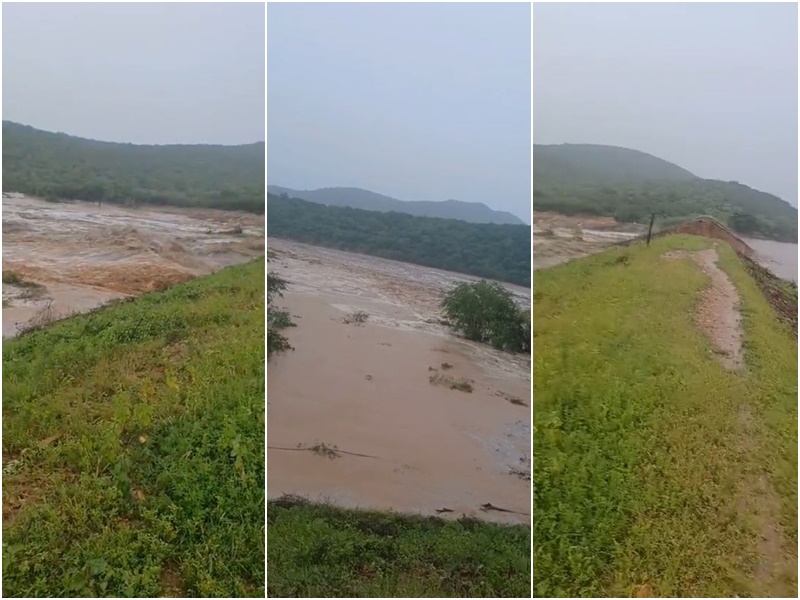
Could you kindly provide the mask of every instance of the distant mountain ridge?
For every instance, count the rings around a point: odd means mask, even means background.
[[[429,201],[405,201],[359,188],[336,187],[313,190],[297,190],[276,185],[268,185],[267,191],[278,196],[285,194],[289,197],[325,205],[355,208],[380,212],[397,212],[417,216],[433,217],[455,219],[473,223],[526,224],[521,219],[509,212],[495,210],[482,203],[448,200],[439,202]]]
[[[613,217],[622,222],[645,222],[654,212],[663,225],[706,214],[716,218],[738,233],[755,237],[796,243],[798,211],[795,207],[774,195],[759,191],[737,182],[703,179],[676,165],[646,153],[621,147],[586,144],[533,145],[533,211],[551,211],[569,215],[579,213]]]
[[[337,206],[330,206],[297,198],[282,197],[268,192],[267,237],[288,239],[324,247],[334,248],[496,280],[531,287],[531,227],[526,225],[483,223],[471,223],[458,219],[446,219]]]

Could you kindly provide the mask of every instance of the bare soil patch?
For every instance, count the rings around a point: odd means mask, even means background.
[[[695,316],[695,320],[699,329],[705,333],[713,344],[717,357],[727,369],[736,370],[741,369],[744,364],[743,360],[741,318],[739,311],[739,297],[735,287],[725,272],[717,266],[718,254],[714,248],[695,252],[671,251],[664,253],[663,257],[667,259],[691,259],[710,277],[710,283],[703,291]]]

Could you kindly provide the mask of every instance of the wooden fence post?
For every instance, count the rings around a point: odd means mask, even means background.
[[[654,224],[655,213],[653,213],[650,220],[647,237],[647,241],[646,245],[649,246],[651,238],[653,224]]]

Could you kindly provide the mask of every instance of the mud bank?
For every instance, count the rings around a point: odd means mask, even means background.
[[[3,283],[3,337],[12,335],[35,319],[58,318],[76,312],[84,312],[114,299],[161,289],[196,276],[208,274],[229,265],[242,263],[264,254],[264,216],[224,211],[166,208],[129,208],[83,202],[53,203],[18,195],[3,198],[3,273],[14,272],[26,285],[22,287]]]
[[[271,239],[269,269],[289,281],[285,296],[277,303],[290,311],[297,326],[286,331],[294,350],[271,359],[268,369],[268,495],[297,494],[350,507],[369,507],[456,517],[466,515],[507,522],[530,522],[530,363],[528,355],[511,355],[455,338],[438,322],[440,293],[468,277],[427,268]],[[509,286],[519,301],[529,305],[530,290]],[[361,310],[369,315],[364,323],[346,323],[348,315]],[[450,388],[455,383],[468,384],[472,391]],[[484,510],[487,504],[510,512]]]

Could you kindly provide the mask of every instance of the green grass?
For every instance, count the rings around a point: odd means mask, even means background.
[[[259,260],[204,278],[60,322],[3,343],[3,594],[8,597],[151,597],[167,594],[200,597],[264,597],[264,479],[265,441],[264,260]]]
[[[268,508],[268,596],[281,597],[529,597],[531,588],[530,531],[529,526],[507,526],[470,520],[447,521],[437,518],[341,509],[319,504],[309,504],[288,498],[270,501]]]
[[[709,247],[709,241],[689,236],[657,238],[648,249],[636,244],[536,273],[533,290],[534,344],[533,362],[534,416],[534,596],[631,596],[645,588],[657,597],[750,596],[797,594],[797,341],[789,328],[780,322],[740,260],[726,244],[719,244],[720,266],[728,273],[741,295],[747,369],[740,372],[727,372],[715,359],[709,342],[693,323],[693,309],[708,279],[691,260],[659,260],[664,250],[678,248],[693,250]],[[765,521],[782,530],[783,544],[767,557],[758,531]],[[774,504],[754,492],[761,477],[777,499]],[[774,576],[759,575],[759,563],[767,564]]]

